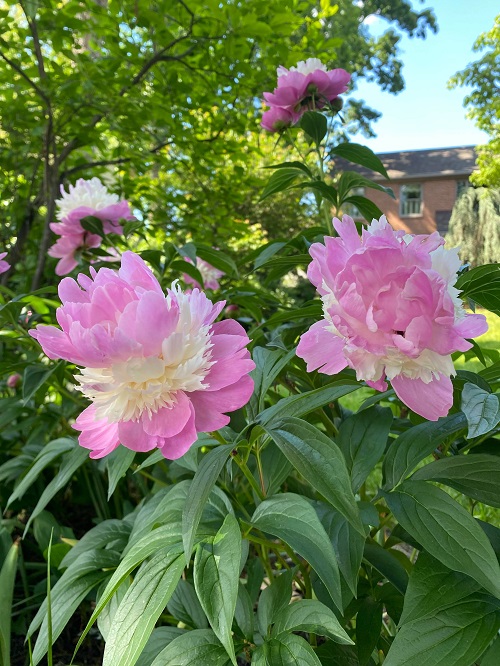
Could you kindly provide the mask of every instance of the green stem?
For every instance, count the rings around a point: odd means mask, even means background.
[[[239,467],[248,481],[254,491],[261,501],[265,499],[265,495],[262,491],[257,482],[255,478],[244,461],[239,454],[233,455],[233,459]]]

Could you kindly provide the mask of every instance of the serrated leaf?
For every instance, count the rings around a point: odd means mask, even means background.
[[[190,489],[183,511],[182,520],[182,529],[185,557],[189,563],[197,529],[207,500],[219,475],[223,468],[233,448],[232,445],[223,445],[215,448],[204,456],[201,461],[192,483]]]
[[[215,537],[200,544],[196,552],[194,567],[194,582],[197,595],[214,632],[226,650],[232,662],[236,666],[236,659],[231,631],[238,593],[239,573],[242,545],[241,532],[236,518],[229,513]]]
[[[337,440],[340,449],[344,455],[348,470],[351,474],[353,491],[357,492],[384,453],[393,419],[392,411],[388,408],[374,406],[348,417],[341,423]]]
[[[282,634],[297,631],[311,633],[326,636],[339,643],[346,644],[354,644],[342,627],[334,613],[326,606],[319,601],[310,599],[304,599],[300,601],[293,602],[273,617],[273,622],[272,637],[278,637]]]
[[[330,541],[313,508],[303,497],[290,493],[285,493],[266,500],[257,507],[251,521],[254,526],[281,539],[293,549],[311,565],[323,582],[337,608],[342,609],[342,602],[339,570],[335,554]]]
[[[500,628],[500,605],[497,600],[484,593],[476,582],[467,576],[449,569],[426,553],[421,553],[411,575],[398,632],[384,662],[384,666],[465,666],[471,666],[482,653]]]
[[[412,480],[430,480],[439,482],[449,486],[464,494],[488,505],[500,508],[500,458],[494,455],[480,454],[473,453],[468,455],[462,455],[440,459],[421,468],[412,476]]]
[[[469,426],[467,436],[469,439],[485,434],[497,426],[500,421],[500,402],[497,395],[488,392],[476,385],[471,383],[466,383],[462,392],[462,403],[461,408],[465,415]]]
[[[104,652],[103,666],[133,666],[137,660],[150,636],[159,617],[163,611],[178,582],[185,565],[185,560],[180,543],[179,546],[162,549],[140,568],[115,614]]]
[[[209,666],[226,666],[229,660],[226,652],[212,630],[207,629],[188,631],[176,638],[156,657],[151,666],[193,666],[197,664]]]
[[[351,162],[358,164],[381,174],[386,178],[389,178],[387,171],[380,159],[370,148],[356,143],[349,142],[345,142],[331,148],[330,149],[330,153],[338,156]]]
[[[413,537],[433,556],[449,568],[469,575],[495,596],[500,597],[500,567],[488,539],[470,513],[456,502],[445,492],[425,481],[407,481],[390,493],[384,493],[384,497],[389,507],[402,527]]]
[[[336,444],[314,426],[300,419],[288,417],[276,424],[274,428],[268,428],[267,431],[287,458],[301,475],[336,509],[349,521],[358,532],[364,536],[364,528],[360,518],[354,495],[351,489],[351,482],[342,453]]]

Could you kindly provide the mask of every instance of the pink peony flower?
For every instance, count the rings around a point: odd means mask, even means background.
[[[271,131],[277,130],[276,124],[285,120],[290,124],[295,123],[305,111],[313,109],[320,109],[337,99],[340,94],[346,91],[351,77],[349,73],[342,69],[327,70],[318,58],[311,58],[300,62],[289,70],[281,66],[277,68],[278,79],[277,86],[273,93],[264,92],[263,97],[270,107],[273,114],[263,118],[263,126]],[[290,117],[285,116],[284,111],[289,113]],[[275,110],[277,108],[282,109],[281,113]]]
[[[418,414],[433,421],[447,414],[453,402],[453,390],[450,376],[456,375],[450,354],[456,351],[466,351],[473,345],[465,339],[483,334],[488,329],[484,315],[466,315],[458,291],[454,286],[460,264],[457,249],[448,250],[443,247],[444,239],[436,232],[430,235],[405,235],[405,231],[394,231],[383,217],[364,230],[360,239],[352,218],[344,216],[343,221],[334,218],[334,226],[340,238],[325,237],[325,245],[314,243],[309,250],[313,259],[308,269],[308,277],[323,298],[324,319],[314,325],[301,337],[296,354],[306,360],[308,371],[316,370],[332,376],[348,366],[356,370],[357,377],[379,391],[386,390],[388,378],[401,401]]]
[[[8,252],[2,252],[4,253],[0,253],[0,274],[6,272],[10,269],[11,265],[6,261],[3,259],[7,256]]]
[[[63,279],[58,288],[63,305],[57,311],[57,319],[61,327],[39,326],[29,333],[38,341],[49,358],[62,358],[83,367],[77,378],[80,391],[92,402],[76,420],[74,428],[80,431],[79,444],[91,450],[91,458],[104,457],[120,444],[135,451],[149,451],[158,447],[166,458],[175,459],[183,455],[195,441],[198,433],[216,430],[230,423],[226,413],[240,408],[250,399],[254,384],[248,374],[255,366],[246,347],[249,340],[243,328],[231,319],[213,323],[224,306],[224,301],[214,304],[197,288],[188,296],[174,284],[165,297],[157,280],[140,257],[131,252],[124,252],[119,272],[104,267],[97,271],[90,267],[91,277],[80,274],[77,282],[70,278]]]
[[[20,384],[22,380],[22,376],[18,373],[13,373],[15,374],[10,375],[7,380],[6,383],[7,387],[13,389],[17,388]]]
[[[54,232],[60,236],[79,231],[83,231],[80,222],[84,217],[91,216],[98,217],[103,223],[104,234],[113,233],[122,234],[123,230],[119,223],[120,219],[129,220],[133,218],[128,201],[119,199],[118,195],[109,193],[98,177],[89,180],[79,179],[74,186],[70,184],[67,193],[61,185],[62,198],[55,201],[58,209],[56,217],[63,222],[59,224],[55,223],[51,227]]]
[[[296,124],[300,118],[300,114],[280,107],[272,107],[271,109],[263,113],[261,122],[261,126],[265,129],[271,132],[275,132],[280,131]]]
[[[89,248],[96,248],[100,246],[102,240],[100,236],[85,231],[62,235],[48,251],[49,256],[60,259],[56,266],[55,273],[60,276],[68,274],[78,265],[77,254]],[[56,226],[61,225],[51,224],[52,229]]]
[[[218,279],[226,273],[217,269],[207,262],[197,257],[196,260],[196,267],[199,271],[203,279],[204,287],[212,290],[216,290],[220,288],[220,285]],[[187,284],[191,284],[199,289],[203,288],[196,280],[187,274],[183,274],[183,281]],[[192,264],[192,260],[185,256],[186,261]]]

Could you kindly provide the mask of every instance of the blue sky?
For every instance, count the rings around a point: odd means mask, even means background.
[[[475,127],[473,121],[466,118],[463,100],[466,93],[466,88],[447,90],[447,81],[456,72],[478,57],[472,50],[472,45],[479,34],[492,28],[495,16],[500,12],[500,0],[431,0],[423,5],[413,0],[414,8],[433,7],[439,28],[438,34],[430,34],[425,40],[405,37],[400,42],[404,66],[403,73],[406,83],[406,89],[396,96],[380,91],[376,84],[361,82],[358,88],[352,95],[354,99],[364,99],[368,105],[382,112],[382,118],[373,125],[378,137],[369,140],[359,135],[354,139],[368,146],[376,152],[382,152],[475,144],[487,142],[487,136]],[[380,33],[387,24],[383,20],[370,17],[368,22],[374,35]]]

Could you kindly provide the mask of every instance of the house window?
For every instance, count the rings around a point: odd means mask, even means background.
[[[357,207],[351,202],[346,202],[342,205],[343,213],[351,217],[355,220],[359,219],[363,219],[363,215],[362,215]],[[353,189],[349,192],[349,196],[365,196],[365,187],[358,187]]]
[[[401,186],[400,197],[400,214],[402,217],[415,216],[420,216],[422,211],[422,188],[421,184],[408,184]]]
[[[456,198],[458,199],[463,192],[470,186],[469,182],[466,180],[461,180],[456,182]]]

